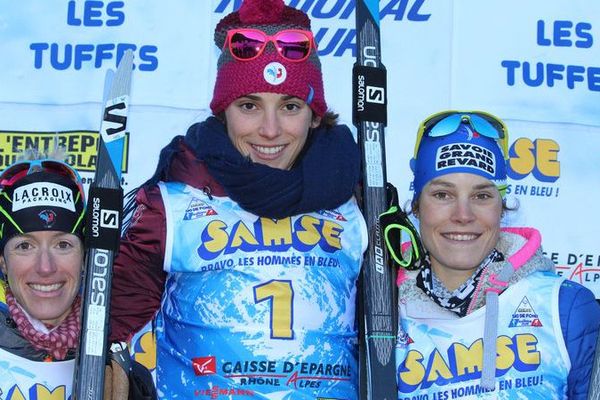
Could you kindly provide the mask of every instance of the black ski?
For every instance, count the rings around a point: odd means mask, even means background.
[[[121,187],[121,173],[126,134],[126,129],[133,60],[133,53],[129,49],[122,58],[115,73],[109,69],[106,76],[103,110],[94,181],[90,186],[88,193],[86,232],[86,259],[82,306],[82,327],[73,385],[73,400],[103,400],[106,358],[113,259],[118,249],[122,216],[123,193]]]
[[[380,45],[379,2],[375,0],[356,0],[356,46],[357,60],[353,69],[353,120],[357,127],[358,139],[362,155],[362,211],[367,223],[369,243],[362,269],[358,308],[364,319],[359,322],[360,334],[360,398],[372,400],[397,400],[395,364],[395,343],[397,328],[397,311],[395,284],[395,272],[389,265],[383,236],[379,222],[379,216],[387,210],[384,128],[387,122],[386,69],[381,62]]]

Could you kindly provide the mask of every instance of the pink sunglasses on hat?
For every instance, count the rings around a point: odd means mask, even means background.
[[[289,29],[282,30],[272,35],[268,35],[264,32],[256,29],[239,28],[228,31],[224,47],[228,47],[231,54],[234,58],[240,61],[249,61],[261,56],[268,42],[273,42],[280,56],[289,61],[296,62],[300,62],[306,60],[310,54],[311,49],[316,47],[312,33],[310,31]]]

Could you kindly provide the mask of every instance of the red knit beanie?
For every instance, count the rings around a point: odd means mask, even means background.
[[[214,37],[216,45],[223,50],[218,60],[217,73],[213,96],[210,106],[214,115],[224,111],[235,99],[252,93],[267,92],[295,96],[305,101],[317,116],[323,116],[327,110],[324,94],[321,67],[316,49],[312,47],[309,57],[301,62],[292,62],[280,56],[271,41],[260,56],[249,61],[237,61],[224,46],[228,30],[238,28],[251,28],[260,30],[271,36],[282,29],[297,29],[310,31],[310,20],[306,14],[292,7],[286,6],[282,0],[244,0],[239,10],[231,13],[223,18],[216,26]]]

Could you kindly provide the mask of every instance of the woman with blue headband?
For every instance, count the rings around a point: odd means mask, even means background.
[[[414,173],[414,196],[411,210],[417,218],[425,256],[416,271],[399,271],[399,330],[396,354],[398,390],[398,399],[426,396],[430,399],[461,398],[497,398],[508,399],[557,398],[586,399],[600,322],[600,309],[591,290],[556,275],[553,262],[542,254],[540,233],[532,228],[501,228],[501,218],[507,209],[504,198],[507,177],[506,170],[508,133],[505,124],[495,116],[482,112],[447,111],[433,115],[423,122],[419,130],[412,166]]]

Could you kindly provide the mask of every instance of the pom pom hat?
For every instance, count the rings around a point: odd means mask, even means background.
[[[310,32],[310,20],[304,12],[285,5],[283,0],[245,0],[238,11],[228,14],[217,24],[214,35],[215,44],[223,51],[218,59],[217,74],[213,96],[210,106],[215,115],[221,113],[237,98],[253,93],[267,92],[295,96],[305,101],[317,116],[323,116],[327,110],[324,93],[321,67],[316,48],[312,47],[307,58],[301,61],[287,59],[281,56],[276,49],[273,42],[268,42],[262,53],[258,57],[247,60],[236,59],[225,46],[228,32],[233,29],[245,28],[259,30],[268,35],[273,35],[282,30],[301,30]]]

